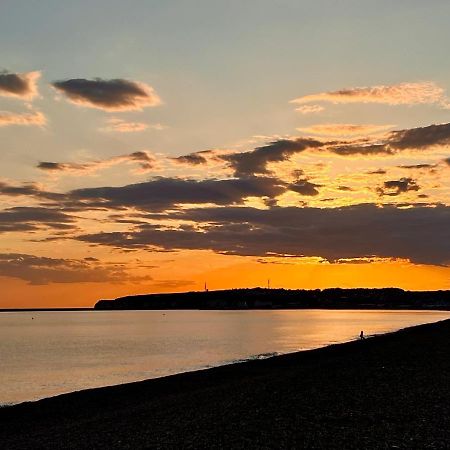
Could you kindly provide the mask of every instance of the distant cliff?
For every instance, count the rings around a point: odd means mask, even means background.
[[[406,291],[395,288],[371,289],[344,289],[336,288],[320,290],[298,290],[254,288],[252,289],[238,289],[201,292],[172,293],[164,294],[148,294],[122,297],[112,300],[101,300],[96,303],[94,309],[99,310],[149,310],[172,309],[304,309],[309,308],[342,309],[433,309],[450,310],[450,291]]]

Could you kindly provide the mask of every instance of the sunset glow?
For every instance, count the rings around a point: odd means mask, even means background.
[[[407,21],[400,5],[385,2],[365,8],[332,6],[324,13],[324,2],[263,2],[265,13],[255,21],[254,10],[237,2],[201,2],[204,7],[192,9],[187,3],[141,2],[137,8],[126,8],[125,2],[96,2],[87,18],[83,8],[43,1],[26,12],[27,45],[23,45],[23,32],[16,25],[25,8],[10,1],[0,7],[0,30],[3,50],[0,71],[0,277],[2,284],[0,308],[92,306],[98,299],[138,293],[169,292],[224,288],[266,286],[269,278],[273,287],[316,289],[330,287],[399,287],[412,290],[450,289],[450,64],[436,44],[449,41],[449,4],[435,3],[432,22],[425,20],[430,11],[425,3],[411,2]],[[418,32],[416,52],[404,52],[404,44],[411,26]],[[81,24],[85,32],[70,33]]]

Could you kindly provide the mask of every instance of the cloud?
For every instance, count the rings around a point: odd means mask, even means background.
[[[35,207],[16,207],[8,208],[0,212],[0,233],[9,232],[18,232],[35,231],[44,228],[50,228],[56,230],[69,230],[75,228],[74,222],[74,218],[58,209],[46,207],[37,206]]]
[[[156,280],[151,283],[150,286],[155,289],[179,289],[188,287],[197,284],[193,281],[187,280],[180,280],[174,279],[172,280]]]
[[[160,131],[166,128],[160,123],[152,124],[141,122],[129,122],[119,118],[112,118],[107,120],[107,126],[101,129],[100,131],[125,133],[136,132],[144,131],[150,128],[151,129]]]
[[[140,82],[121,79],[112,79],[108,80],[99,78],[91,79],[86,79],[80,78],[57,81],[52,84],[55,89],[66,96],[70,102],[78,105],[110,111],[124,111],[141,110],[146,107],[152,107],[161,104],[161,100],[152,87],[147,84]]]
[[[206,151],[202,151],[188,154],[173,158],[173,162],[174,161],[181,164],[193,165],[197,165],[206,164],[209,160],[204,156],[213,153],[207,149]]]
[[[236,177],[246,177],[261,174],[266,175],[271,173],[267,166],[268,164],[286,161],[294,154],[306,151],[317,151],[333,153],[340,156],[379,155],[391,155],[407,149],[416,150],[422,150],[435,146],[446,146],[450,144],[450,123],[444,123],[409,129],[391,131],[382,136],[368,137],[357,139],[322,140],[309,137],[302,137],[278,139],[248,151],[222,154],[212,151],[197,152],[173,158],[175,162],[192,165],[207,164],[212,158],[216,161],[223,161],[233,170]],[[321,130],[336,134],[363,132],[367,133],[385,130],[389,125],[326,124],[309,127],[317,131]]]
[[[210,204],[225,205],[242,204],[247,197],[274,197],[286,192],[285,184],[274,178],[264,177],[250,177],[239,179],[213,179],[197,180],[173,178],[157,178],[146,182],[118,187],[85,188],[72,191],[67,195],[74,201],[82,201],[86,205],[102,206],[112,208],[133,207],[149,211],[163,211],[184,204]]]
[[[304,151],[310,148],[316,148],[321,147],[323,143],[314,139],[304,138],[298,138],[296,139],[285,139],[274,141],[268,144],[247,152],[230,154],[219,157],[228,162],[230,167],[234,170],[236,176],[247,176],[257,174],[268,174],[267,163],[284,161],[294,154]]]
[[[375,103],[393,105],[435,104],[439,104],[445,107],[447,100],[445,96],[444,90],[433,82],[428,81],[426,82],[407,82],[394,85],[383,85],[367,87],[360,87],[348,88],[335,91],[322,92],[303,96],[292,100],[291,103],[304,104],[320,101],[337,104],[356,103]]]
[[[41,75],[39,71],[24,73],[11,73],[7,71],[2,71],[0,74],[0,96],[15,97],[24,100],[31,100],[38,95],[37,82]]]
[[[409,129],[392,131],[384,138],[375,142],[366,139],[366,140],[343,143],[332,144],[328,146],[328,150],[332,152],[343,156],[381,154],[391,155],[404,150],[422,150],[436,146],[448,146],[450,143],[450,123],[434,124],[428,126]]]
[[[25,196],[34,197],[39,199],[54,200],[59,200],[63,198],[65,194],[60,194],[46,191],[40,188],[39,184],[33,183],[24,183],[20,185],[13,185],[6,182],[0,181],[0,196],[9,196],[13,197],[20,196]]]
[[[428,126],[396,131],[392,131],[389,136],[388,143],[391,147],[397,150],[410,149],[422,149],[437,145],[450,145],[450,123],[445,123],[443,124],[433,124]]]
[[[424,164],[401,165],[397,167],[405,169],[433,169],[437,166],[434,164],[422,163]]]
[[[80,241],[126,249],[148,249],[171,250],[194,249],[210,250],[219,253],[247,256],[289,255],[319,257],[333,262],[343,258],[405,258],[417,263],[440,265],[448,265],[450,260],[450,207],[445,206],[400,208],[393,206],[379,207],[371,203],[337,208],[277,207],[264,210],[248,207],[218,207],[181,210],[171,216],[172,219],[187,220],[203,224],[201,228],[168,228],[148,224],[139,226],[135,231],[87,234],[78,237]]]
[[[150,126],[146,123],[140,122],[128,122],[118,118],[112,118],[107,121],[108,125],[101,130],[106,131],[110,131],[124,133],[145,131]]]
[[[384,182],[383,187],[376,190],[380,196],[397,196],[403,193],[413,191],[418,191],[420,188],[415,180],[411,178],[402,178],[398,180],[392,180]]]
[[[393,127],[393,125],[358,124],[317,124],[309,127],[301,128],[297,128],[299,131],[310,134],[314,134],[326,136],[351,136],[373,134],[383,132]]]
[[[5,126],[13,125],[32,126],[44,126],[47,122],[46,118],[44,114],[38,111],[30,113],[21,113],[23,114],[0,111],[0,127]]]
[[[301,180],[298,180],[294,183],[289,184],[289,189],[302,195],[309,196],[315,196],[319,194],[318,187],[321,187],[321,185],[315,184],[310,182],[305,179]]]
[[[84,172],[90,173],[94,173],[99,170],[123,163],[137,163],[143,172],[147,172],[155,167],[156,160],[150,153],[143,151],[139,151],[110,158],[103,160],[93,161],[85,163],[62,163],[47,161],[42,161],[38,163],[36,167],[41,170],[54,173],[61,172],[76,174]]]
[[[449,157],[445,159],[444,162],[448,165],[450,166],[450,157]]]
[[[91,259],[86,258],[82,260],[54,258],[16,253],[5,253],[0,255],[0,276],[11,277],[27,281],[30,285],[45,285],[51,283],[92,283],[103,282],[122,283],[126,281],[140,281],[140,279],[129,276],[119,265],[110,267],[101,264]]]
[[[304,115],[309,114],[313,114],[318,113],[324,110],[325,109],[323,106],[319,105],[303,105],[297,108],[296,107],[296,111]]]

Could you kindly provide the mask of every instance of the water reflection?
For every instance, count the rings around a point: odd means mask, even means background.
[[[358,338],[361,329],[367,335],[385,332],[417,324],[449,318],[450,313],[431,311],[341,311],[319,310],[276,310],[272,311],[130,311],[0,313],[0,403],[11,403],[40,398],[81,389],[139,380],[241,360],[259,355],[309,349]]]

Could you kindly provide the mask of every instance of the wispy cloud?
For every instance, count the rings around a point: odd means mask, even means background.
[[[325,136],[358,136],[374,134],[384,132],[395,126],[393,125],[360,124],[340,124],[329,123],[325,124],[319,124],[297,129],[299,131],[309,134],[315,134]]]
[[[37,164],[37,168],[49,172],[57,173],[62,172],[75,174],[84,172],[87,173],[94,173],[100,170],[123,163],[135,163],[139,165],[141,171],[146,172],[154,168],[155,166],[156,160],[152,155],[145,151],[139,151],[110,158],[103,160],[90,161],[85,163],[65,162],[60,162],[42,161]]]
[[[425,82],[407,82],[394,85],[382,85],[366,87],[357,87],[347,88],[335,91],[321,92],[307,95],[293,99],[290,103],[301,104],[299,105],[316,102],[328,102],[336,104],[343,103],[375,103],[393,105],[437,104],[446,107],[448,106],[448,99],[446,98],[444,89],[429,80]]]
[[[107,120],[107,126],[101,129],[101,131],[113,132],[126,133],[135,132],[139,132],[151,129],[160,131],[166,128],[164,125],[158,123],[152,124],[147,123],[143,122],[134,122],[128,121],[118,118],[112,118]]]
[[[80,78],[56,81],[52,85],[56,90],[67,97],[70,102],[79,105],[109,111],[125,111],[142,110],[143,108],[156,106],[161,104],[161,100],[152,87],[145,83],[123,79],[103,79],[99,78],[89,79]]]
[[[30,113],[14,113],[10,112],[0,111],[0,127],[5,126],[17,125],[22,126],[43,126],[47,123],[47,119],[43,113],[38,111]]]
[[[2,71],[0,74],[0,96],[15,97],[24,100],[31,100],[38,95],[37,81],[41,75],[40,71],[36,71],[25,73],[13,73],[6,71]]]
[[[51,283],[99,283],[103,282],[116,283],[123,283],[127,281],[142,281],[141,278],[131,276],[118,264],[114,265],[102,264],[93,258],[77,259],[71,259],[55,258],[16,253],[4,253],[0,255],[0,276],[12,277],[26,281],[32,285],[45,285]]]
[[[325,109],[323,106],[315,104],[316,105],[303,105],[296,108],[296,111],[304,115],[311,114],[319,113]]]

